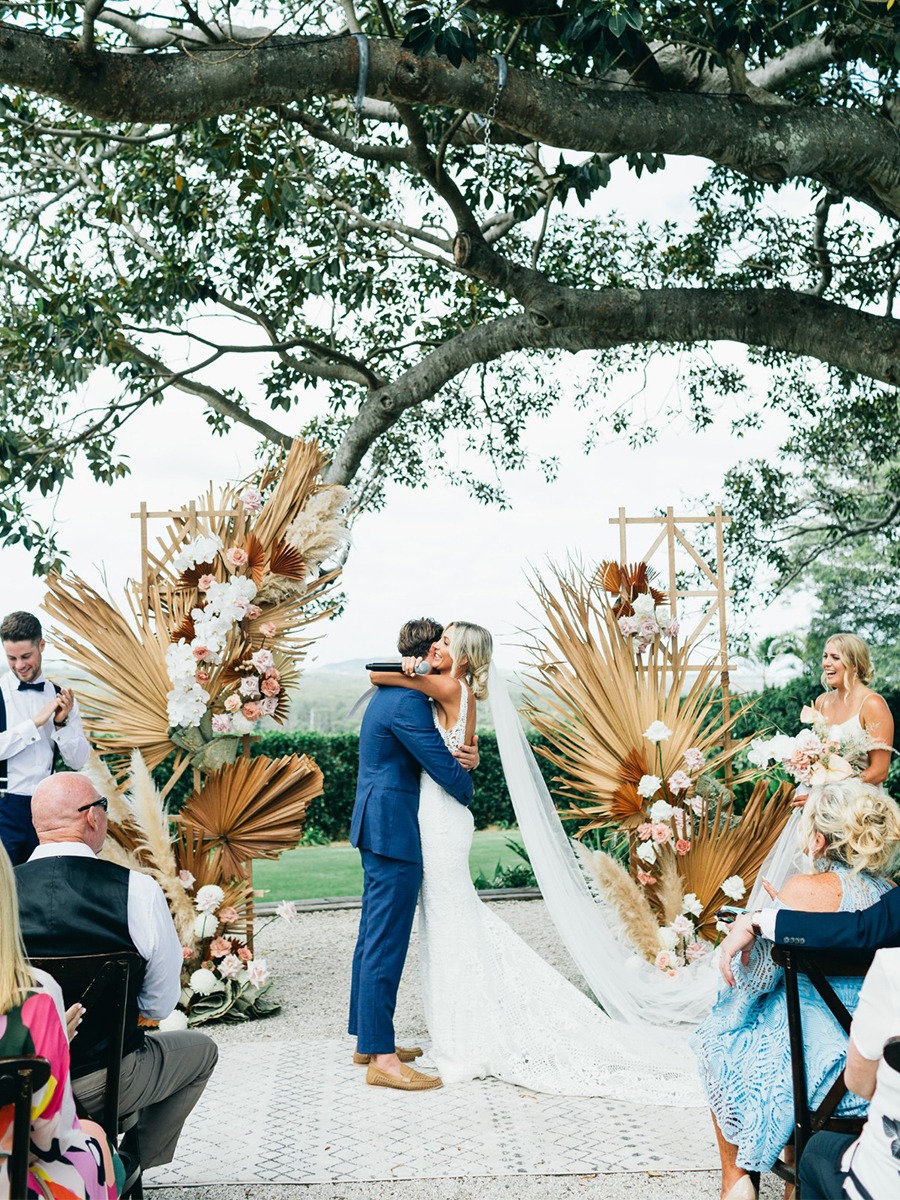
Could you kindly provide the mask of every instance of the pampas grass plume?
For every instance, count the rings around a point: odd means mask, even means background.
[[[652,963],[659,952],[658,923],[644,893],[625,868],[609,855],[599,850],[593,852],[579,845],[580,856],[589,868],[601,891],[601,895],[614,906],[620,918],[624,929],[637,951]]]
[[[675,853],[662,851],[661,860],[656,863],[658,882],[656,889],[656,895],[661,907],[665,924],[671,924],[677,916],[681,914],[684,896],[682,881],[678,871]]]

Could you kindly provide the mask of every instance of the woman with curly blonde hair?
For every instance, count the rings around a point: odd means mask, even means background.
[[[736,986],[725,992],[691,1039],[715,1123],[722,1165],[722,1196],[727,1200],[754,1200],[756,1189],[750,1174],[769,1170],[790,1138],[793,1122],[790,1049],[782,969],[773,963],[768,940],[757,939],[746,965],[735,966]],[[892,888],[888,877],[896,867],[900,850],[900,808],[882,789],[855,778],[811,789],[797,828],[799,846],[813,860],[813,873],[792,876],[781,890],[778,906],[809,912],[851,912],[869,908]],[[807,1077],[811,1108],[817,1107],[842,1070],[847,1049],[846,1036],[820,996],[804,977],[800,982]],[[855,1009],[862,982],[861,978],[830,978],[832,987],[850,1012]],[[849,1094],[837,1109],[838,1117],[863,1115],[867,1102]]]

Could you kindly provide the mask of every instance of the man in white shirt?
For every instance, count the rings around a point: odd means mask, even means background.
[[[38,842],[31,818],[31,798],[38,784],[52,773],[57,753],[72,770],[80,770],[89,760],[90,747],[84,735],[78,706],[70,689],[57,687],[43,676],[42,654],[45,647],[40,622],[32,614],[20,611],[9,614],[0,625],[0,634],[10,671],[0,679],[0,838],[14,865],[24,862]]]
[[[156,1020],[169,1016],[179,999],[183,953],[162,889],[150,876],[97,858],[107,833],[106,803],[85,775],[61,772],[42,781],[34,791],[32,812],[40,843],[27,862],[15,868],[22,934],[28,956],[37,959],[126,950],[138,952],[145,966],[130,983],[120,1087],[119,1115],[141,1110],[139,1126],[142,1166],[148,1167],[172,1161],[182,1125],[204,1089],[217,1060],[216,1044],[202,1033],[188,1029],[146,1035],[138,1025],[138,1014]],[[71,1073],[74,1093],[93,1117],[102,1109],[105,1074],[101,1069],[108,1023],[101,1012],[87,1012],[71,1047]],[[68,1005],[79,997],[65,996]]]

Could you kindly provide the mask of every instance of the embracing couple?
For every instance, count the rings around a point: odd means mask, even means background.
[[[598,932],[590,917],[596,909],[500,676],[491,665],[491,633],[476,625],[456,621],[445,629],[425,619],[404,625],[398,642],[404,672],[372,674],[377,688],[361,724],[359,777],[350,840],[361,852],[365,878],[359,934],[353,964],[348,1032],[357,1038],[355,1062],[368,1064],[367,1083],[414,1092],[488,1076],[549,1094],[601,1096],[640,1103],[653,1093],[657,1103],[704,1105],[697,1074],[685,1060],[685,1046],[668,1044],[665,1030],[648,1040],[645,1029],[616,1022],[534,951],[478,897],[469,874],[469,854],[473,834],[471,769],[477,766],[475,705],[488,697],[489,670],[492,711],[507,786],[545,901],[561,890],[560,914],[564,925],[588,905],[589,917],[578,922],[593,950]],[[392,1018],[418,898],[423,1008],[439,1077],[418,1072],[409,1065],[422,1051],[396,1047]],[[426,657],[431,673],[416,676],[414,665]],[[613,969],[604,961],[600,975]]]

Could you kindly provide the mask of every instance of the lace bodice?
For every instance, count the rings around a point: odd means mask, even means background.
[[[436,727],[448,748],[453,752],[465,743],[465,736],[468,700],[468,689],[463,682],[459,679],[460,691],[460,707],[459,714],[455,723],[449,730],[440,725],[438,709],[434,701],[431,701],[433,719]]]

